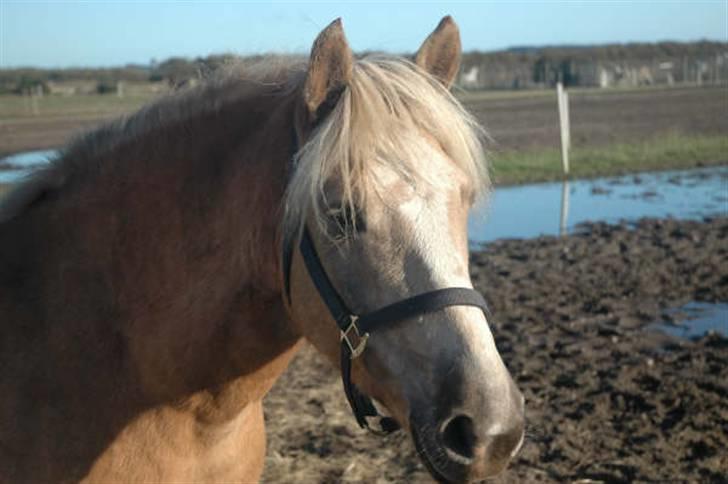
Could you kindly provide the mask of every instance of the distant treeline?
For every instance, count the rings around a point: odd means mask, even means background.
[[[600,61],[639,61],[656,58],[691,57],[707,57],[726,52],[728,48],[728,42],[699,41],[686,43],[678,42],[638,43],[595,45],[575,46],[515,47],[500,51],[488,52],[469,52],[464,54],[464,63],[476,62],[484,60],[503,63],[521,62],[525,60],[535,61],[539,59],[560,61],[566,59]]]
[[[550,87],[560,81],[566,85],[607,87],[616,85],[671,84],[679,82],[725,82],[728,78],[728,42],[699,41],[687,43],[672,42],[615,44],[591,46],[518,47],[496,52],[469,52],[464,55],[461,72],[460,85],[465,88],[480,89],[508,89]]]
[[[670,79],[685,77],[694,71],[700,75],[702,67],[693,67],[698,62],[713,62],[717,65],[728,65],[728,43],[703,41],[688,43],[670,42],[589,46],[518,47],[496,52],[468,52],[464,54],[460,84],[467,88],[523,88],[549,85],[558,80],[573,85],[596,85],[608,78],[600,69],[608,71],[611,78],[628,67],[658,65],[664,70],[667,61],[675,65],[675,71],[682,70],[680,75],[673,75]],[[176,57],[146,65],[132,65],[110,68],[81,68],[51,69],[29,68],[0,69],[0,93],[24,93],[39,89],[53,93],[52,86],[72,82],[92,83],[98,93],[109,92],[118,82],[164,82],[174,86],[205,77],[223,65],[242,60],[247,62],[256,60],[262,56],[239,57],[231,54],[224,54],[192,59]]]
[[[0,93],[11,93],[22,94],[41,85],[46,92],[50,91],[49,87],[55,83],[64,83],[82,81],[97,83],[99,92],[104,92],[108,86],[113,86],[120,81],[129,82],[156,82],[165,81],[173,85],[179,84],[190,79],[199,78],[217,69],[222,65],[239,60],[239,57],[231,54],[225,54],[193,59],[174,57],[158,63],[153,61],[148,65],[129,64],[123,67],[103,68],[73,68],[53,69],[31,68],[0,69]]]

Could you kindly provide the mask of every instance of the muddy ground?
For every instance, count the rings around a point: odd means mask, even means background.
[[[572,137],[572,145],[581,147],[606,145],[616,142],[628,143],[662,136],[667,133],[692,134],[728,134],[728,118],[725,114],[728,98],[725,86],[696,88],[650,89],[619,91],[572,90],[570,94]],[[497,143],[494,150],[527,150],[559,147],[558,117],[555,95],[546,95],[542,92],[532,92],[522,96],[502,95],[465,95],[464,103],[490,132]],[[70,110],[67,114],[3,119],[0,125],[0,157],[20,151],[55,148],[68,142],[73,134],[90,129],[108,119],[120,115],[121,111],[111,112],[96,106],[85,113],[81,108]],[[128,110],[136,107],[130,103]]]
[[[673,317],[665,310],[692,301],[728,301],[728,217],[700,221],[644,220],[634,225],[587,224],[572,236],[498,241],[471,255],[471,271],[475,285],[487,296],[493,313],[491,326],[503,358],[527,398],[528,437],[521,452],[498,482],[630,482],[635,481],[726,482],[728,466],[728,340],[714,334],[695,341],[680,340],[645,328],[654,321]],[[265,482],[430,482],[407,437],[397,434],[381,439],[357,428],[341,390],[339,375],[311,349],[305,347],[265,401],[269,444]]]

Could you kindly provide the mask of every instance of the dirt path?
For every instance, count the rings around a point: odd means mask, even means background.
[[[643,329],[646,324],[662,318],[666,309],[692,301],[728,301],[728,217],[701,222],[644,219],[634,229],[625,225],[588,224],[576,235],[496,242],[470,256],[474,281],[490,302],[494,316],[491,326],[503,357],[526,396],[530,435],[520,454],[500,482],[559,482],[592,479],[584,482],[679,481],[723,482],[728,464],[728,340],[714,335],[691,343]],[[266,400],[269,448],[265,479],[270,482],[331,482],[343,480],[429,482],[407,438],[399,434],[383,439],[361,432],[351,418],[336,372],[308,347],[302,352]]]

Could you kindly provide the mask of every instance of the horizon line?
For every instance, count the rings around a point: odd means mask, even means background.
[[[554,49],[573,49],[615,46],[640,45],[653,45],[669,43],[676,44],[690,44],[705,43],[722,44],[728,47],[728,41],[704,37],[692,40],[677,40],[665,39],[654,41],[620,41],[601,43],[528,44],[510,46],[501,48],[486,50],[473,49],[463,50],[461,55],[474,54],[487,54],[531,49],[535,50]],[[4,66],[0,64],[0,71],[24,69],[53,70],[76,69],[105,69],[124,68],[133,66],[142,67],[148,67],[152,65],[152,61],[157,59],[152,57],[145,63],[132,61],[121,64],[89,64],[85,65],[79,64],[55,65],[51,66],[47,65],[18,64],[10,66]],[[225,51],[213,52],[203,55],[180,56],[175,55],[164,58],[161,62],[172,59],[182,59],[192,61],[209,57],[231,55],[243,58],[247,57],[280,55],[293,57],[302,56],[308,56],[310,52],[285,52],[272,50],[258,53],[241,53],[233,51]],[[404,57],[413,55],[415,52],[396,52],[381,50],[361,50],[354,53],[361,54],[381,52]]]

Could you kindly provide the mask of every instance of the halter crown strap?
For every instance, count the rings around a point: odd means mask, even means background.
[[[355,315],[347,306],[335,289],[327,275],[314,246],[308,230],[304,227],[300,243],[300,251],[309,275],[341,332],[341,368],[344,390],[357,421],[362,428],[369,428],[366,417],[379,415],[370,398],[359,391],[351,381],[351,361],[363,352],[370,334],[386,324],[403,320],[415,316],[443,309],[452,306],[472,306],[477,307],[488,313],[487,305],[481,294],[472,289],[456,287],[440,289],[417,295],[394,303],[364,315]],[[390,417],[380,417],[380,423],[383,433],[390,433],[399,427]]]

